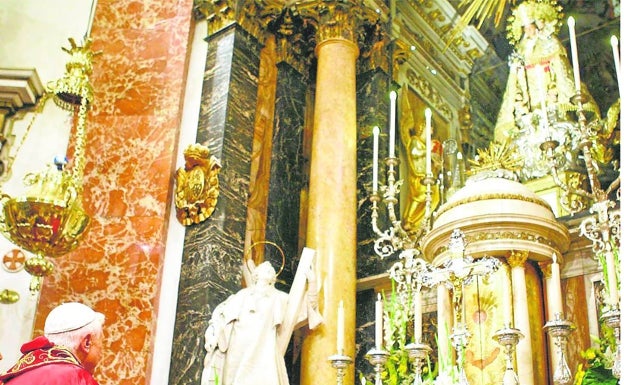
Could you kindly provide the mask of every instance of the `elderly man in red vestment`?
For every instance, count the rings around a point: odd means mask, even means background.
[[[0,384],[17,385],[98,385],[92,374],[101,356],[103,337],[103,331],[104,315],[94,311],[87,306],[77,302],[63,303],[52,310],[46,319],[44,329],[44,335],[24,344],[21,348],[22,356],[14,366],[0,376]]]

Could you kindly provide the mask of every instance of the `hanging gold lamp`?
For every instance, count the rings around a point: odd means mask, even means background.
[[[90,49],[92,40],[86,39],[84,46],[79,46],[70,38],[71,48],[62,50],[69,54],[70,58],[66,65],[66,72],[62,78],[48,84],[44,98],[52,98],[57,106],[73,113],[76,126],[74,153],[70,168],[66,167],[67,159],[56,158],[53,165],[40,172],[27,174],[24,178],[25,192],[24,196],[12,197],[4,193],[0,199],[0,232],[12,242],[35,255],[25,262],[25,270],[33,276],[30,287],[34,293],[40,289],[42,278],[53,270],[53,263],[47,258],[61,256],[75,249],[84,234],[90,219],[82,207],[82,184],[85,162],[86,120],[93,98],[93,90],[89,81],[89,76],[92,71],[92,59],[95,54]]]

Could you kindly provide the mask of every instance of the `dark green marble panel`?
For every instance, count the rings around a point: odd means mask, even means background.
[[[387,259],[383,261],[374,252],[373,246],[376,236],[371,227],[371,203],[369,199],[372,189],[373,136],[371,131],[375,125],[380,126],[379,155],[379,178],[380,184],[386,180],[385,167],[383,160],[388,154],[388,132],[390,79],[388,74],[381,71],[374,71],[358,75],[357,86],[358,135],[357,154],[357,166],[358,174],[357,189],[358,209],[357,218],[358,222],[357,233],[358,248],[357,253],[357,277],[361,278],[385,272],[396,259],[391,262]],[[384,210],[379,210],[380,216],[378,222],[380,227],[385,226],[386,218]],[[396,150],[400,149],[397,141]]]
[[[188,227],[186,232],[180,280],[169,384],[199,384],[205,355],[204,344],[204,333],[214,307],[242,287],[240,265],[242,260],[245,230],[254,116],[259,62],[259,44],[252,38],[234,26],[206,40],[208,47],[197,136],[197,142],[208,146],[212,154],[221,160],[222,168],[219,176],[220,184],[220,195],[215,211],[209,219],[199,224]]]
[[[287,259],[284,270],[280,275],[279,282],[275,285],[282,290],[288,292],[296,271],[300,257],[299,242],[300,194],[302,189],[307,187],[307,181],[304,174],[304,169],[307,163],[303,153],[303,133],[305,121],[306,85],[302,76],[287,64],[279,64],[276,92],[275,118],[273,128],[273,146],[271,162],[269,197],[268,204],[266,238],[278,244],[284,251]],[[290,381],[291,385],[299,383],[299,357],[294,357],[292,342],[285,356]]]
[[[356,384],[361,383],[358,381],[361,376],[365,376],[369,381],[374,382],[374,368],[366,358],[366,353],[375,346],[375,304],[376,296],[373,289],[357,293],[356,300],[356,353],[355,358]]]
[[[301,75],[288,65],[281,63],[278,67],[278,74],[274,125],[273,130],[273,148],[271,162],[271,170],[267,218],[267,239],[273,241],[282,247],[288,259],[280,280],[292,283],[299,259],[298,241],[299,237],[300,194],[303,187],[307,188],[304,172],[306,161],[303,156],[303,133],[305,116],[306,85]]]

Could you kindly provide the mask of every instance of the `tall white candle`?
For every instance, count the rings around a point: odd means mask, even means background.
[[[389,157],[392,158],[395,156],[395,133],[396,111],[396,105],[397,93],[394,91],[390,91],[390,111],[389,146]]]
[[[569,29],[570,40],[573,70],[575,89],[577,93],[580,92],[581,87],[580,86],[580,76],[578,56],[577,45],[576,41],[575,28],[575,20],[571,15],[567,21]]]
[[[621,72],[621,64],[619,52],[619,44],[617,36],[611,36],[611,43],[614,59],[616,76],[617,80],[620,97],[624,94],[624,85]]]
[[[422,336],[422,296],[421,291],[417,289],[414,293],[414,342],[417,343],[421,342]]]
[[[373,182],[373,193],[376,193],[378,190],[378,168],[379,146],[379,139],[380,129],[377,125],[373,129],[373,168],[372,172]]]
[[[560,269],[559,265],[557,261],[557,255],[553,252],[553,261],[551,267],[551,283],[550,287],[552,294],[550,297],[551,304],[550,305],[551,312],[553,319],[557,313],[561,313],[563,317],[563,310],[562,299],[561,286]]]
[[[425,115],[426,123],[425,127],[426,147],[426,176],[432,175],[431,154],[432,150],[431,125],[431,121],[432,113],[430,109],[426,107],[425,111]]]
[[[460,150],[457,154],[457,161],[459,165],[459,170],[460,186],[464,187],[465,183],[465,173],[466,175],[465,164],[463,158],[462,152]]]
[[[608,284],[608,303],[614,306],[618,306],[618,296],[617,283],[616,272],[615,259],[612,250],[608,250],[605,254],[606,265]]]
[[[339,304],[337,316],[337,350],[338,354],[343,354],[344,350],[344,305],[342,299]]]
[[[546,107],[547,109],[546,86],[546,80],[545,73],[548,67],[544,66],[540,66],[538,69],[538,79],[540,92],[541,106],[541,117],[543,125],[546,126],[547,122],[547,112]]]
[[[377,350],[381,350],[382,345],[383,331],[383,304],[379,293],[375,305],[375,346]]]

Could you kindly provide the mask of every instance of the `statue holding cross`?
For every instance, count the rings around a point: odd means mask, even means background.
[[[215,308],[205,334],[205,347],[207,351],[201,381],[201,385],[253,385],[261,382],[267,385],[289,385],[284,357],[288,344],[294,330],[304,324],[306,320],[310,329],[315,329],[323,320],[317,309],[317,289],[313,261],[315,253],[314,249],[304,248],[290,292],[286,293],[275,288],[276,274],[275,270],[269,262],[262,262],[257,267],[251,259],[245,263],[251,274],[244,274],[247,286],[229,297]]]

